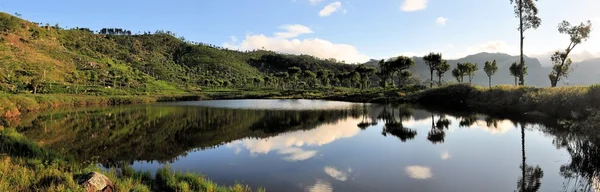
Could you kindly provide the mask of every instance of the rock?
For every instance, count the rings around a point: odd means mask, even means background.
[[[91,172],[79,180],[79,184],[83,186],[86,190],[88,192],[111,192],[115,191],[115,187],[113,183],[109,179],[109,178],[104,175],[100,173],[95,172]]]

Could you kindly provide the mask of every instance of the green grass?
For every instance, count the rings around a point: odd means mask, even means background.
[[[89,165],[79,164],[64,157],[61,157],[52,152],[40,147],[35,143],[16,132],[14,129],[0,127],[0,191],[86,191],[75,182],[80,177],[92,171],[100,172],[106,175],[115,185],[118,191],[191,191],[242,192],[253,191],[250,187],[241,184],[237,184],[233,186],[220,186],[207,179],[203,176],[199,174],[178,172],[172,171],[168,165],[158,170],[154,177],[148,172],[138,172],[127,166],[119,169],[114,169],[102,170],[98,167],[94,165]],[[264,189],[256,189],[259,191],[264,191]]]

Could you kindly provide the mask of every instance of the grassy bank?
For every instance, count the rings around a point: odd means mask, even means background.
[[[491,88],[474,86],[465,84],[458,84],[426,90],[410,95],[407,99],[413,102],[421,105],[465,109],[489,114],[506,115],[526,114],[535,115],[543,115],[560,118],[577,118],[589,114],[591,111],[600,109],[600,85],[546,88],[504,86],[496,86]]]
[[[40,147],[35,143],[16,132],[14,129],[2,129],[0,132],[0,191],[85,191],[82,187],[77,184],[77,179],[86,174],[93,171],[99,172],[105,174],[115,185],[118,191],[228,191],[241,192],[252,191],[250,187],[239,184],[229,187],[219,186],[199,174],[176,172],[172,171],[168,165],[158,170],[154,176],[147,172],[137,172],[127,166],[117,169],[102,170],[98,167],[94,165],[86,165],[76,164],[67,157],[61,157],[57,154]],[[258,191],[264,191],[262,188]]]
[[[198,100],[203,97],[199,95],[164,95],[142,96],[129,95],[117,96],[101,96],[79,95],[47,94],[40,94],[36,95],[28,94],[0,94],[0,117],[10,118],[11,117],[16,117],[24,113],[62,107],[80,107],[91,106],[114,105],[141,103],[148,103],[164,101]]]
[[[338,101],[358,102],[377,103],[402,102],[406,102],[408,97],[405,96],[422,90],[425,88],[418,86],[405,86],[405,87],[386,90],[379,87],[362,90],[359,89],[339,87],[312,89],[285,90],[264,88],[260,89],[205,89],[203,92],[207,99],[217,99],[221,100],[226,99],[314,99]]]

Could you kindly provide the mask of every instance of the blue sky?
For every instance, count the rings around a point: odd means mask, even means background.
[[[518,54],[518,40],[517,21],[513,14],[513,9],[508,0],[302,0],[190,0],[172,1],[152,0],[140,1],[136,0],[126,1],[109,0],[99,1],[64,0],[60,1],[19,0],[0,2],[0,11],[11,13],[19,12],[24,19],[51,24],[59,23],[62,27],[88,27],[95,30],[105,27],[119,27],[134,31],[154,31],[158,29],[170,30],[187,39],[239,49],[264,48],[283,52],[312,54],[316,56],[356,62],[372,58],[376,59],[402,55],[421,55],[431,51],[442,52],[446,58],[457,58],[482,51]],[[526,54],[536,56],[543,60],[551,51],[566,47],[569,37],[558,33],[556,26],[564,19],[576,24],[591,19],[596,26],[600,26],[600,0],[540,0],[538,4],[543,22],[539,29],[528,31],[526,39]],[[576,48],[574,56],[576,60],[600,56],[600,30],[595,30],[588,42]]]

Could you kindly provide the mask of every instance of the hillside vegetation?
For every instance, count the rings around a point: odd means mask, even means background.
[[[331,59],[325,60],[306,55],[289,55],[261,50],[243,52],[225,49],[210,45],[186,41],[182,38],[176,38],[172,32],[166,31],[147,32],[132,35],[130,31],[121,29],[103,29],[97,33],[87,28],[64,29],[57,25],[52,26],[29,22],[5,13],[0,13],[0,91],[8,93],[35,92],[40,93],[81,93],[101,95],[166,93],[173,94],[198,91],[202,87],[245,87],[264,82],[266,76],[274,76],[279,72],[287,72],[289,67],[297,67],[303,70],[316,71],[326,69],[336,72],[349,71],[353,69],[352,65],[343,64]]]

